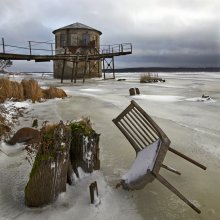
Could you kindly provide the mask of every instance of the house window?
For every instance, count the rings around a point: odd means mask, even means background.
[[[83,41],[82,42],[84,46],[87,46],[89,44],[90,40],[90,35],[86,33],[84,34],[83,35],[83,40],[82,38]]]
[[[78,43],[78,39],[77,34],[71,34],[71,46],[77,46]]]
[[[66,35],[65,34],[61,34],[60,37],[60,47],[62,47],[66,46]]]

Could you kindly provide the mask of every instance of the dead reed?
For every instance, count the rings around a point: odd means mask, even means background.
[[[149,72],[148,73],[142,74],[140,77],[140,83],[145,83],[158,82],[159,78],[158,79],[158,74],[153,74]]]
[[[34,103],[37,101],[41,101],[42,98],[47,99],[58,98],[62,98],[67,97],[67,94],[61,89],[55,87],[51,87],[48,89],[43,89],[39,86],[37,81],[33,79],[27,80],[24,79],[19,83],[15,81],[11,81],[7,78],[0,78],[0,103],[2,103],[8,99],[12,99],[17,101],[21,101],[29,99]]]
[[[43,92],[43,97],[46,99],[61,98],[67,97],[67,94],[61,89],[54,87],[50,86],[52,87],[49,87],[49,89],[45,89],[41,92]]]
[[[37,81],[32,79],[28,80],[24,80],[24,78],[21,82],[22,88],[23,86],[23,90],[24,98],[27,99],[31,99],[34,104],[37,100],[39,102],[43,96],[43,94],[42,90],[39,86]]]

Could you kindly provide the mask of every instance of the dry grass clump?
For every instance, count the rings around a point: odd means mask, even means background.
[[[28,99],[31,99],[33,103],[41,101],[42,98],[47,99],[58,98],[62,98],[67,97],[67,95],[64,91],[64,90],[56,88],[57,87],[51,87],[48,89],[41,89],[37,81],[33,79],[27,80],[24,79],[19,83],[15,81],[11,81],[7,78],[0,78],[0,103],[3,103],[5,100],[13,98],[15,100],[20,101]]]
[[[40,101],[43,96],[43,94],[42,90],[39,86],[37,81],[32,79],[28,80],[24,80],[24,78],[21,83],[21,84],[23,88],[23,92],[25,100],[26,99],[31,99],[34,104],[36,101]]]
[[[10,80],[7,78],[0,78],[0,102],[4,102],[7,98],[11,97],[12,93],[11,91],[12,91]]]
[[[24,100],[24,95],[23,86],[19,83],[15,81],[10,81],[11,86],[12,90],[11,93],[11,97],[12,97],[18,101],[20,101]]]
[[[158,82],[159,79],[157,74],[153,75],[152,73],[148,72],[149,73],[142,74],[140,77],[140,83],[147,83],[154,82]]]
[[[64,90],[54,87],[50,86],[52,87],[49,87],[49,89],[45,89],[43,90],[43,94],[45,99],[61,98],[67,97],[67,95]]]

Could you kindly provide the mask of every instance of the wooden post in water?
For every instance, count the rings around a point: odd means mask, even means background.
[[[98,191],[97,182],[96,181],[92,183],[91,183],[89,187],[90,193],[91,204],[94,204],[95,202],[95,196],[98,197]]]

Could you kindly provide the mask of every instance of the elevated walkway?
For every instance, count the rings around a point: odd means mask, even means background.
[[[127,43],[110,45],[100,45],[96,52],[87,54],[87,55],[67,53],[59,53],[59,50],[54,50],[53,47],[53,43],[52,43],[29,41],[29,45],[28,47],[24,47],[5,44],[4,45],[4,40],[0,46],[2,46],[2,52],[0,48],[0,59],[9,60],[26,60],[28,61],[33,60],[37,62],[42,62],[54,60],[78,61],[93,60],[98,60],[107,58],[111,58],[115,56],[120,56],[125,55],[132,54],[132,45],[131,43]],[[48,47],[36,48],[36,44],[42,45],[49,44],[50,48],[48,50]],[[17,51],[18,49],[21,53],[10,53],[10,51]],[[65,52],[65,49],[69,47],[68,46],[63,48]],[[36,43],[34,45],[30,43],[30,42]],[[10,49],[13,48],[13,50]]]
[[[73,62],[73,68],[71,80],[72,82],[75,77],[74,82],[76,82],[77,75],[78,69],[78,62],[85,62],[85,70],[83,74],[83,82],[85,81],[85,77],[87,73],[87,67],[90,61],[102,61],[103,65],[102,69],[104,74],[104,79],[106,79],[106,70],[111,70],[113,77],[108,79],[115,79],[114,62],[114,57],[132,54],[132,43],[126,43],[110,45],[86,46],[82,46],[85,53],[75,52],[82,47],[80,46],[65,46],[61,48],[54,50],[54,43],[43,42],[29,41],[29,45],[27,47],[23,46],[17,46],[6,44],[5,45],[4,38],[2,38],[2,42],[0,45],[0,59],[7,60],[23,60],[39,62],[47,62],[61,60],[63,61],[63,66],[61,78],[61,82],[63,82],[64,75],[65,71],[65,62]],[[11,53],[15,51],[17,53]]]

